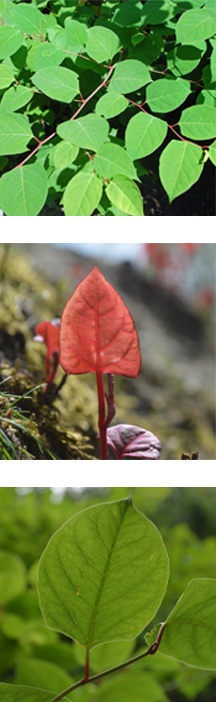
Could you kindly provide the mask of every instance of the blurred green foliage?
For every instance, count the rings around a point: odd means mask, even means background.
[[[39,607],[36,586],[38,560],[50,537],[63,523],[78,511],[99,502],[122,499],[129,495],[131,488],[87,488],[78,492],[69,487],[60,495],[48,488],[25,488],[0,487],[0,681],[49,689],[49,682],[52,678],[52,686],[58,693],[83,676],[84,662],[84,651],[79,645],[45,626]],[[170,580],[165,598],[155,620],[148,625],[151,630],[154,623],[164,621],[190,580],[199,577],[216,577],[216,488],[141,488],[133,488],[133,505],[154,522],[163,536],[170,560]],[[146,685],[151,676],[152,686],[149,699],[177,702],[192,700],[196,702],[213,702],[216,686],[215,674],[183,665],[159,653],[155,656],[151,656],[132,665],[125,691],[125,702],[131,702],[130,688],[133,684],[133,676],[146,675]],[[144,648],[144,633],[134,642],[118,642],[97,647],[92,651],[90,665],[92,675],[121,662]],[[97,688],[91,684],[70,694],[69,699],[75,700],[79,695],[80,702],[94,698]],[[104,679],[100,693],[101,699],[107,700],[112,694],[112,679]],[[123,673],[119,673],[119,685],[123,684]]]

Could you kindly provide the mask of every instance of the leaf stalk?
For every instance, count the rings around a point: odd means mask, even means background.
[[[157,642],[154,642],[146,651],[134,657],[127,660],[127,661],[109,669],[101,673],[96,674],[90,677],[86,681],[85,677],[75,683],[66,689],[61,693],[53,698],[50,702],[60,702],[68,694],[79,687],[89,683],[94,682],[113,673],[122,669],[147,656],[155,653],[155,647]]]

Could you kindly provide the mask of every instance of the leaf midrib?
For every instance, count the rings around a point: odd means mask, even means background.
[[[103,589],[104,584],[107,574],[111,558],[115,545],[119,532],[122,527],[123,522],[129,506],[129,501],[127,501],[126,508],[122,519],[118,526],[118,528],[108,557],[107,564],[102,580],[97,599],[93,614],[90,628],[86,650],[90,651],[93,632],[95,622],[98,609]]]

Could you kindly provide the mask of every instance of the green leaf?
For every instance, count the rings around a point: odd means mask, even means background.
[[[182,13],[176,25],[176,35],[177,43],[187,44],[192,44],[208,38],[214,35],[216,28],[216,23],[213,19],[208,13],[205,9],[191,9],[187,11]]]
[[[91,653],[91,669],[94,673],[98,673],[125,662],[129,658],[132,656],[134,648],[134,641],[115,641],[103,644],[95,647]],[[78,643],[74,643],[73,648],[76,660],[79,665],[85,666],[85,650]]]
[[[8,87],[14,81],[14,77],[13,73],[12,68],[2,64],[0,66],[0,90],[2,90]]]
[[[124,639],[129,640],[134,639],[153,618],[163,598],[168,578],[168,557],[161,537],[155,525],[134,508],[130,499],[96,505],[76,514],[52,536],[40,560],[38,575],[38,587],[40,604],[45,621],[48,626],[62,632],[78,641],[88,650],[101,643]]]
[[[183,111],[180,118],[179,123],[181,134],[186,137],[199,141],[211,139],[216,136],[216,125],[215,108],[204,105],[196,105],[188,108]]]
[[[24,591],[25,585],[25,567],[23,561],[17,556],[5,551],[1,550],[0,553],[0,600],[2,607],[12,600],[20,595]]]
[[[142,6],[141,2],[134,2],[134,0],[128,0],[126,4],[124,4],[120,7],[117,7],[115,14],[114,12],[113,22],[123,27],[138,27],[141,22],[141,16]]]
[[[154,116],[147,113],[139,112],[131,118],[127,126],[125,137],[126,148],[132,159],[133,160],[143,158],[157,149],[166,137],[168,126],[166,122]]]
[[[36,163],[32,165],[25,165],[2,175],[0,182],[0,206],[7,216],[36,216],[42,208],[46,200],[48,188],[45,171],[40,163]]]
[[[26,3],[19,3],[19,5],[14,5],[11,9],[11,16],[16,28],[25,33],[31,35],[29,36],[40,34],[42,29],[42,26],[44,18],[42,13],[36,8],[31,5],[27,5]]]
[[[32,687],[37,686],[44,690],[51,690],[56,694],[61,692],[73,684],[73,678],[64,670],[58,665],[52,662],[51,662],[29,657],[26,659],[18,661],[17,665],[16,682],[21,685],[31,685]]]
[[[139,189],[136,184],[124,175],[116,175],[112,181],[106,189],[107,196],[113,205],[123,211],[128,215],[133,216],[143,216],[143,205],[141,195]]]
[[[7,112],[14,112],[18,110],[29,102],[33,96],[33,92],[29,88],[19,85],[11,88],[5,92],[2,98],[0,105],[0,113]]]
[[[215,0],[206,0],[205,3],[205,9],[211,17],[215,20]]]
[[[118,63],[116,67],[112,78],[109,84],[108,91],[113,91],[122,94],[126,94],[137,90],[145,85],[151,81],[151,77],[149,72],[146,66],[140,61],[133,59],[127,60],[127,58],[124,62]]]
[[[53,99],[62,102],[71,103],[74,97],[78,94],[79,90],[78,76],[75,72],[64,67],[53,67],[49,66],[38,71],[32,76],[32,81],[37,88]]]
[[[103,116],[107,118],[111,118],[123,112],[128,106],[128,100],[124,96],[114,92],[110,92],[102,96],[98,101],[95,108],[95,113]]]
[[[213,164],[216,166],[216,139],[211,145],[209,149],[209,157]]]
[[[158,34],[154,32],[144,37],[142,33],[140,36],[142,40],[139,44],[135,44],[133,48],[130,51],[129,55],[131,58],[135,58],[143,62],[148,66],[150,65],[159,58],[163,49],[164,45],[164,41],[163,37]],[[131,37],[131,42],[133,46],[134,40],[136,35]]]
[[[159,167],[159,173],[162,184],[168,195],[170,203],[177,197],[190,188],[200,177],[203,167],[202,149],[198,145],[183,141],[171,141],[166,147],[160,156]]]
[[[1,702],[50,702],[53,698],[53,692],[49,692],[35,688],[24,686],[16,685],[12,685],[5,683],[0,683]],[[63,700],[67,700],[66,696]]]
[[[216,44],[215,44],[210,58],[210,62],[211,72],[212,80],[215,81],[216,79]]]
[[[193,71],[199,63],[206,49],[206,41],[193,43],[193,46],[183,45],[179,45],[167,55],[167,64],[169,68],[173,71],[175,75],[184,75],[189,73]]]
[[[216,579],[199,578],[191,581],[175,606],[165,623],[160,648],[161,652],[185,663],[199,668],[211,670],[216,670],[216,609],[215,605],[216,599]]]
[[[152,111],[166,113],[175,109],[184,102],[190,93],[190,84],[186,81],[180,78],[174,79],[165,79],[159,79],[151,83],[146,90],[146,101]]]
[[[129,155],[123,148],[116,144],[108,143],[104,143],[101,147],[96,155],[94,159],[94,168],[99,175],[104,178],[109,180],[117,174],[123,174],[133,179],[137,178],[133,163]]]
[[[65,55],[61,49],[57,47],[50,43],[41,42],[38,47],[35,53],[34,58],[34,71],[38,71],[43,68],[51,66],[57,66],[65,59]]]
[[[66,167],[75,160],[79,152],[79,148],[70,143],[66,141],[61,142],[55,146],[53,155],[54,163],[55,168],[57,169],[61,168]]]
[[[83,117],[61,123],[57,128],[57,134],[62,138],[79,147],[92,150],[93,151],[98,151],[103,142],[105,142],[108,134],[109,126],[108,122],[101,116],[93,114],[89,114]]]
[[[23,43],[23,36],[21,32],[16,29],[6,25],[2,25],[0,28],[0,59],[4,59],[7,56],[13,55],[19,48]]]
[[[26,150],[26,146],[29,141],[33,136],[28,119],[25,115],[10,113],[4,113],[0,115],[0,155],[6,155],[20,153]]]
[[[98,179],[96,175],[92,173],[80,172],[71,179],[66,188],[63,198],[63,203],[66,216],[90,216],[99,203],[102,193],[102,182]]]
[[[142,20],[143,24],[147,24],[156,25],[161,23],[165,24],[164,23],[173,16],[174,12],[173,2],[171,4],[169,0],[148,0],[148,2],[144,5],[142,13]]]
[[[113,58],[118,51],[120,47],[120,41],[118,36],[114,32],[109,29],[105,27],[98,26],[94,26],[88,30],[88,35],[86,45],[86,50],[88,54],[91,58],[99,63],[104,61],[108,61]]]
[[[75,52],[79,53],[82,49],[86,42],[87,38],[87,30],[85,26],[81,23],[75,20],[71,20],[70,18],[67,18],[65,24],[65,32],[67,41],[69,45]]]
[[[215,108],[216,106],[216,90],[211,90],[204,90],[199,93],[197,98],[196,103],[197,105],[200,104],[208,105]]]
[[[105,680],[98,690],[96,698],[97,702],[123,702],[133,700],[136,702],[144,702],[145,699],[149,702],[169,702],[168,698],[159,683],[148,673],[137,670],[135,672],[131,669],[125,671],[124,675],[117,675],[111,680]]]

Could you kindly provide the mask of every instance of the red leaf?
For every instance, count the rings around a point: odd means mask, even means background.
[[[47,348],[46,361],[46,383],[52,382],[56,373],[58,363],[59,343],[59,320],[54,320],[54,323],[47,321],[38,324],[35,328],[36,336],[33,340],[44,342]],[[51,359],[54,355],[54,360],[53,369],[51,369]]]
[[[157,460],[160,456],[160,452],[162,447],[161,443],[156,436],[149,431],[137,426],[121,424],[107,429],[107,443],[115,454],[117,459],[120,460],[124,458],[131,457],[144,460],[150,459],[151,460]]]
[[[141,359],[138,336],[130,313],[119,295],[109,282],[107,282],[96,266],[91,272],[77,287],[63,310],[60,327],[60,363],[67,374],[78,374],[90,372],[102,373],[107,372],[131,377],[135,377],[140,373]]]

